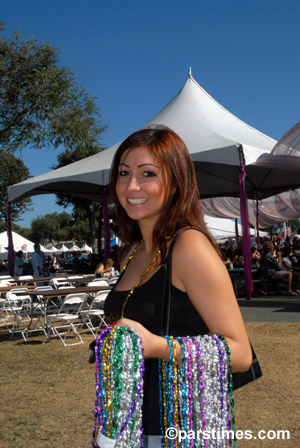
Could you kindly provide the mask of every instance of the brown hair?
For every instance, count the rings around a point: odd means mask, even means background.
[[[274,245],[272,241],[266,241],[264,244],[262,249],[264,254],[266,254],[274,250]]]
[[[110,190],[115,203],[117,216],[119,224],[119,237],[125,244],[132,244],[141,240],[142,236],[137,221],[130,219],[120,203],[116,191],[116,186],[118,178],[118,169],[122,155],[128,150],[144,147],[148,148],[157,160],[165,175],[167,192],[164,206],[153,232],[153,249],[159,247],[164,260],[166,252],[166,242],[169,237],[173,237],[182,227],[195,226],[202,230],[212,244],[215,244],[206,227],[199,202],[199,195],[194,167],[189,153],[184,143],[176,133],[165,127],[160,127],[143,129],[134,133],[121,143],[115,155],[112,166],[110,184]]]

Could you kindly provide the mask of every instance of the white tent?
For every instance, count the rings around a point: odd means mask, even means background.
[[[210,216],[204,215],[204,219],[208,229],[214,238],[218,241],[223,241],[227,239],[236,237],[235,230],[235,223],[232,219],[226,218],[214,218]],[[250,233],[251,237],[255,237],[256,235],[255,229],[251,228]],[[238,231],[239,235],[242,235],[242,228],[240,224],[238,224]],[[268,234],[265,232],[260,232],[260,236],[265,236]]]
[[[58,253],[66,252],[70,251],[69,250],[63,243],[62,246],[58,249],[57,250]]]
[[[195,164],[199,188],[202,197],[234,195],[238,193],[238,168],[243,158],[248,165],[270,153],[276,141],[248,125],[233,115],[213,99],[193,78],[190,72],[186,83],[176,96],[151,120],[144,127],[156,124],[166,125],[179,134],[186,144]],[[108,185],[110,169],[113,157],[120,142],[95,155],[69,165],[36,177],[31,178],[9,188],[8,193],[9,201],[28,196],[49,193],[63,193],[75,194],[95,200],[99,200],[100,192],[100,186]],[[266,173],[261,167],[261,174]]]
[[[75,252],[79,250],[79,247],[77,245],[73,244],[73,246],[71,248],[67,249],[67,252],[74,252],[75,250]]]
[[[20,250],[21,250],[25,253],[33,253],[34,251],[34,243],[18,234],[16,232],[12,232],[13,236],[14,250],[16,252]],[[5,254],[7,253],[8,243],[8,238],[6,230],[5,232],[0,233],[0,253]]]
[[[92,252],[92,248],[85,243],[84,246],[79,249],[80,251],[85,252],[87,251]]]
[[[61,251],[54,246],[53,246],[49,248],[45,248],[44,252],[45,251],[47,253],[57,253]]]

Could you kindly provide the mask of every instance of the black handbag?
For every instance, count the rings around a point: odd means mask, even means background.
[[[170,246],[165,265],[164,293],[163,298],[162,310],[161,331],[162,336],[169,334],[170,316],[171,303],[172,299],[171,284],[172,260],[172,254],[173,248],[177,239],[184,231],[189,229],[193,229],[197,230],[201,232],[201,230],[196,227],[187,227],[180,230],[175,236]],[[232,374],[233,380],[233,390],[238,389],[255,380],[262,376],[262,371],[258,360],[254,350],[251,343],[250,343],[252,351],[252,362],[250,368],[245,372],[238,372]]]

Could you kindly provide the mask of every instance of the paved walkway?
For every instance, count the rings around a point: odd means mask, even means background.
[[[246,322],[295,322],[300,323],[300,296],[291,297],[283,295],[281,296],[277,295],[275,296],[267,296],[253,297],[250,302],[244,298],[238,298],[238,301],[243,317]]]

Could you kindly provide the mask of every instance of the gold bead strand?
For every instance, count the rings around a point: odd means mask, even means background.
[[[152,269],[157,260],[162,251],[158,250],[157,253],[146,270],[144,274],[142,274],[142,275],[138,281],[129,292],[125,300],[122,308],[121,317],[122,319],[124,316],[124,311],[127,303],[129,299],[133,293],[136,287],[138,287],[141,283],[150,270]],[[129,257],[122,270],[123,271],[125,270],[129,262],[134,256],[136,252],[142,244],[143,240],[142,240],[133,252],[131,256]]]

